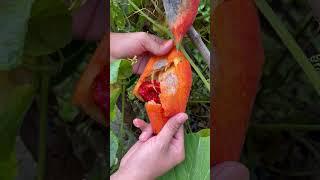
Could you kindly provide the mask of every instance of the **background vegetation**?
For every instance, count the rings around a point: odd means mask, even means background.
[[[251,123],[242,155],[242,160],[250,169],[252,180],[262,180],[271,179],[275,180],[294,179],[319,179],[320,138],[319,129],[319,124],[320,116],[319,112],[320,104],[320,96],[316,90],[319,83],[320,71],[319,51],[320,45],[319,24],[311,9],[308,1],[292,0],[267,0],[277,17],[274,19],[269,8],[268,10],[267,4],[257,0],[263,34],[263,41],[266,59],[260,89],[258,93],[254,107]],[[292,36],[294,41],[290,41],[288,34],[283,32],[279,35],[276,30],[283,29],[280,27],[285,27]],[[309,68],[296,62],[302,61],[309,62],[314,66]],[[317,78],[311,80],[305,75],[315,72]],[[299,49],[295,49],[295,40],[303,51],[301,56]]]

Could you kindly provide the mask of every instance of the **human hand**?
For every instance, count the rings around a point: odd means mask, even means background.
[[[229,161],[230,162],[225,162],[214,166],[211,172],[211,179],[218,180],[249,180],[249,173],[247,168],[243,165],[241,163]]]
[[[157,55],[159,56],[167,54],[173,47],[173,40],[164,40],[154,35],[149,34],[144,32],[136,32],[134,33],[110,33],[110,60],[112,61],[116,59],[125,58],[131,58],[137,55],[138,61],[133,68],[133,72],[137,74],[141,74],[145,67],[150,56],[151,55]]]
[[[118,171],[111,176],[111,180],[122,179],[129,179],[133,180],[137,179],[142,180],[147,180],[154,179],[162,175],[183,161],[185,157],[184,140],[184,133],[183,126],[184,122],[189,118],[185,113],[179,113],[168,120],[166,124],[157,136],[152,136],[152,129],[150,124],[148,124],[142,120],[136,119],[133,121],[134,125],[142,130],[142,132],[139,138],[139,141],[133,145],[122,159]]]

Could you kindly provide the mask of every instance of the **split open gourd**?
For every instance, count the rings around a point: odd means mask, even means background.
[[[96,120],[100,123],[104,125],[108,125],[108,121],[106,121],[106,116],[109,103],[107,103],[109,85],[107,83],[107,63],[106,48],[109,41],[106,36],[105,36],[96,50],[94,54],[82,75],[76,87],[73,98],[73,103],[78,106],[82,109],[92,118]]]
[[[188,61],[182,53],[174,48],[171,52],[164,56],[157,56],[151,57],[147,64],[143,73],[137,83],[133,91],[134,95],[142,101],[146,102],[145,107],[154,133],[158,134],[169,118],[180,112],[184,112],[186,108],[187,103],[192,83],[192,73],[190,65]]]

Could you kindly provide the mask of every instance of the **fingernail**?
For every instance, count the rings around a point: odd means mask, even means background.
[[[137,119],[135,119],[134,118],[133,123],[137,123]]]
[[[138,129],[139,127],[138,119],[134,119],[133,122],[134,126],[135,125]]]
[[[173,44],[173,40],[169,39],[171,40],[166,40],[163,42],[163,46],[166,46],[171,44],[172,42]]]

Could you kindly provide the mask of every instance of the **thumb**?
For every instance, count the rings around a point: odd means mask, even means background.
[[[229,161],[217,165],[213,167],[213,169],[211,172],[211,179],[220,180],[249,180],[249,172],[247,168],[243,165],[237,162]]]
[[[188,118],[187,114],[183,113],[179,113],[168,120],[168,121],[162,129],[158,135],[158,138],[162,140],[165,144],[170,142],[173,137],[178,131],[180,128]]]
[[[158,37],[154,35],[149,34],[145,33],[147,34],[141,39],[141,44],[146,51],[148,51],[153,54],[159,56],[167,54],[173,47],[173,40],[163,40]]]

